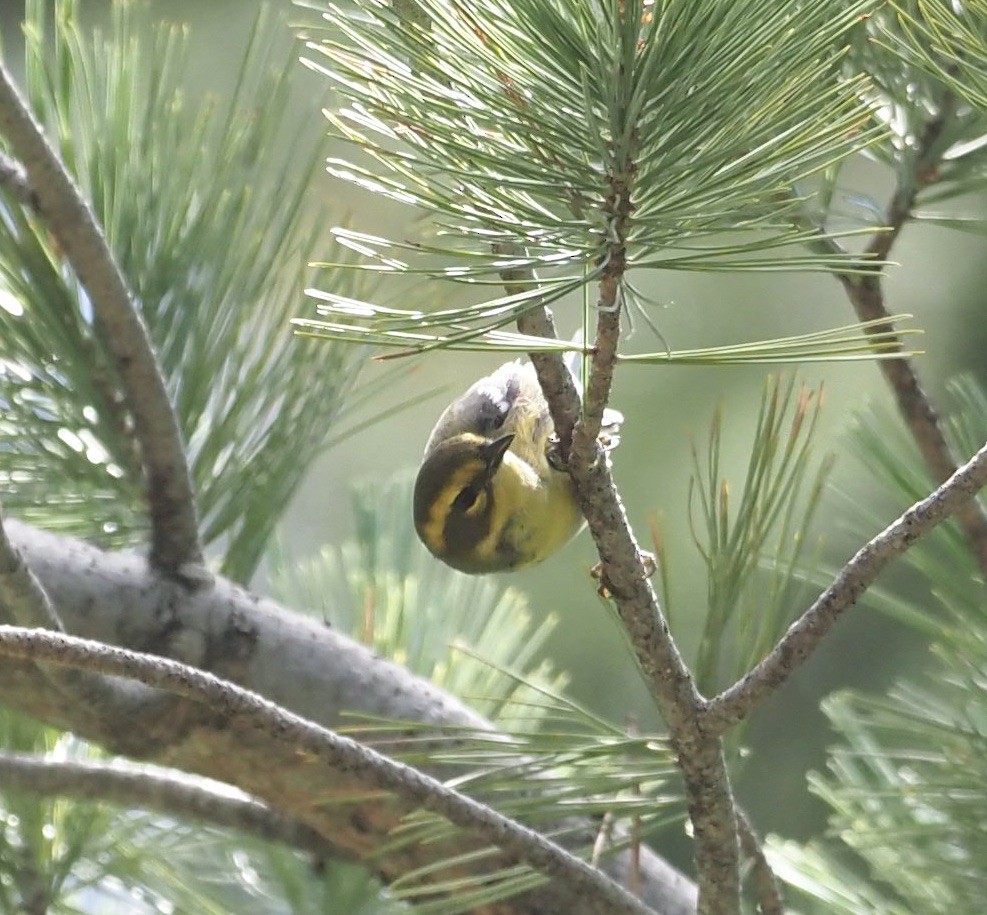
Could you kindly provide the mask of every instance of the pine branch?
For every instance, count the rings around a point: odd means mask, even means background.
[[[730,913],[739,903],[739,858],[732,792],[720,740],[703,732],[702,719],[706,704],[673,640],[649,578],[606,459],[595,437],[588,441],[589,455],[569,444],[567,467],[576,487],[577,497],[601,557],[603,586],[614,601],[647,684],[665,720],[685,782],[690,816],[695,833],[695,852],[700,888],[699,913]],[[563,455],[567,442],[573,443],[581,407],[570,373],[558,354],[531,354],[551,412]],[[609,394],[608,368],[596,369],[601,353],[615,355],[619,324],[619,310],[601,310],[597,331],[598,349],[594,359],[596,412],[601,416]],[[518,324],[520,332],[534,334],[555,328],[546,308],[531,310]],[[534,277],[515,271],[505,277],[506,284],[533,283]]]
[[[406,765],[398,763],[357,742],[297,716],[258,695],[198,669],[173,661],[56,633],[0,625],[0,653],[8,658],[52,663],[130,679],[206,705],[225,720],[237,720],[327,766],[345,769],[410,803],[445,817],[465,830],[498,846],[512,861],[527,864],[546,875],[565,881],[572,889],[592,902],[592,910],[605,915],[654,915],[652,910],[603,874],[552,841]]]
[[[901,339],[895,332],[884,295],[884,266],[898,237],[912,216],[918,195],[937,181],[947,146],[940,141],[956,115],[956,96],[950,88],[942,88],[936,98],[934,110],[925,118],[908,161],[899,164],[894,190],[884,216],[882,229],[874,234],[864,251],[863,263],[868,269],[853,271],[835,270],[834,274],[842,285],[860,321],[870,323],[868,333],[890,335],[883,338],[899,351],[904,349]],[[935,482],[943,483],[957,471],[957,458],[945,436],[939,411],[924,389],[912,359],[904,355],[880,360],[881,371],[896,400],[900,412]],[[987,581],[987,514],[976,499],[971,499],[957,511],[957,517],[983,576]],[[838,257],[847,253],[836,239],[819,237],[811,241],[811,247]]]
[[[648,685],[666,723],[685,784],[690,818],[694,829],[695,855],[700,893],[698,913],[727,914],[736,911],[739,900],[739,863],[734,803],[723,750],[718,737],[703,732],[702,723],[705,702],[675,644],[648,576],[641,550],[632,531],[606,457],[595,437],[586,437],[598,420],[580,420],[572,434],[573,445],[568,464],[581,507],[602,559],[601,585],[614,601]],[[596,347],[587,395],[594,398],[593,415],[600,416],[607,401],[619,329],[619,310],[599,312]]]
[[[489,722],[455,698],[314,619],[252,594],[217,576],[215,587],[188,595],[181,586],[154,573],[143,558],[131,552],[109,553],[74,539],[45,532],[11,520],[7,532],[45,588],[70,632],[156,652],[173,651],[286,707],[327,727],[340,727],[345,713],[424,723],[439,732],[444,728],[489,730]],[[138,727],[71,707],[32,666],[11,663],[0,665],[0,688],[6,705],[99,742],[118,754],[159,761],[235,785],[327,835],[340,855],[349,859],[383,843],[407,809],[374,793],[373,786],[344,770],[312,766],[307,757],[259,736],[236,721],[217,718],[210,708],[193,702],[179,712],[146,720]],[[696,891],[691,881],[646,847],[641,850],[641,898],[664,915],[695,915]],[[561,880],[500,907],[516,915],[585,915],[589,911]],[[420,845],[375,856],[368,864],[386,883],[434,861],[441,848]],[[604,857],[603,869],[626,886],[631,870],[626,850]],[[572,838],[574,843],[591,843],[597,827],[588,821]],[[336,795],[351,794],[361,799],[344,805],[322,803],[329,791]],[[489,862],[478,861],[469,872],[475,874],[488,871]],[[461,840],[450,853],[463,851]]]
[[[784,903],[778,881],[766,857],[759,837],[745,811],[737,808],[737,817],[740,834],[741,847],[744,854],[752,864],[759,908],[762,915],[785,915]]]
[[[9,540],[3,521],[2,511],[0,511],[0,611],[17,625],[40,629],[47,628],[63,631],[62,622],[47,595],[19,552]]]
[[[86,671],[67,670],[42,662],[38,668],[71,705],[84,709],[88,712],[111,716],[121,726],[134,727],[145,715],[162,713],[162,698],[137,684],[113,681]],[[0,618],[6,618],[21,626],[65,632],[62,622],[51,600],[17,548],[9,540],[1,511],[0,514]]]
[[[124,807],[144,807],[179,818],[196,820],[219,828],[235,830],[263,840],[278,842],[322,859],[333,853],[331,846],[314,830],[293,820],[263,803],[226,786],[216,786],[205,780],[191,777],[180,771],[170,771],[121,761],[61,760],[25,754],[0,752],[0,780],[5,791],[22,791],[48,796],[70,797],[81,800],[104,801]]]
[[[549,406],[563,459],[568,453],[571,442],[571,432],[579,418],[581,410],[580,399],[571,374],[566,367],[561,355],[553,353],[530,353],[529,357],[534,365],[540,384]],[[558,338],[551,310],[543,305],[526,311],[516,321],[521,334],[552,339]],[[508,295],[534,294],[538,287],[532,267],[501,267],[499,273]],[[526,260],[526,253],[520,244],[499,242],[491,246],[494,254],[516,260]]]
[[[899,169],[895,188],[884,221],[884,230],[875,234],[866,250],[866,256],[876,261],[885,261],[904,226],[911,217],[918,195],[922,189],[934,183],[943,152],[939,147],[941,137],[956,113],[956,97],[950,90],[944,88],[939,97],[935,112],[929,116],[922,128],[909,169]]]
[[[53,900],[51,886],[40,871],[38,863],[31,854],[29,848],[23,846],[15,849],[12,855],[12,875],[20,896],[20,908],[24,915],[49,915]]]
[[[33,210],[37,210],[37,202],[29,183],[25,169],[20,163],[0,151],[0,185],[12,194],[12,196],[25,206]]]
[[[630,141],[614,153],[616,161],[608,178],[609,192],[603,207],[608,227],[606,244],[599,257],[604,266],[600,280],[596,331],[589,378],[582,404],[560,356],[530,353],[552,414],[560,453],[574,484],[578,501],[598,549],[601,561],[601,591],[614,600],[650,691],[666,723],[685,784],[689,814],[694,831],[699,890],[698,913],[724,915],[739,911],[739,850],[733,796],[720,737],[703,733],[700,725],[705,703],[674,643],[613,480],[607,456],[598,439],[604,412],[609,400],[617,356],[625,275],[628,267],[627,238],[637,166],[633,158],[634,142]],[[544,307],[533,308],[519,319],[518,328],[523,333],[554,336],[551,317]],[[535,274],[529,267],[500,272],[509,291],[536,288]],[[522,248],[501,248],[499,253],[521,254]]]
[[[905,552],[913,543],[952,515],[987,483],[987,443],[932,494],[914,505],[881,533],[862,547],[844,567],[833,582],[800,617],[765,658],[743,678],[709,702],[704,717],[704,726],[714,733],[721,733],[745,718],[751,710],[784,683],[815,650],[843,613],[853,605],[891,560]]]
[[[675,644],[650,582],[609,466],[594,436],[587,444],[590,455],[574,459],[573,435],[584,410],[570,372],[559,354],[533,353],[529,354],[550,409],[560,449],[575,484],[580,506],[600,553],[604,586],[615,602],[648,687],[661,710],[685,778],[690,818],[695,832],[700,891],[699,911],[715,912],[714,904],[735,907],[739,898],[736,827],[722,805],[733,802],[722,749],[715,737],[711,745],[695,732],[705,702]],[[619,310],[601,311],[596,340],[612,355],[609,370],[597,370],[598,356],[594,356],[593,367],[597,372],[594,413],[600,416],[609,398],[609,382],[619,329]],[[551,311],[543,306],[529,310],[517,320],[520,333],[557,338]],[[529,267],[500,270],[506,290],[511,294],[536,288],[536,279]],[[497,247],[494,252],[517,257],[517,247]]]
[[[151,558],[155,566],[168,573],[193,575],[203,561],[191,480],[178,423],[146,331],[130,292],[91,210],[17,90],[7,69],[0,63],[0,131],[22,163],[37,212],[42,216],[86,289],[114,359],[134,421],[146,477],[145,483],[152,528]]]
[[[918,194],[925,188],[935,183],[944,152],[939,141],[955,115],[957,99],[950,89],[942,89],[936,109],[924,122],[910,163],[899,167],[895,188],[883,221],[884,227],[872,237],[865,251],[865,262],[882,264],[866,272],[835,272],[861,322],[878,322],[870,326],[868,334],[894,334],[893,317],[886,304],[883,286],[883,266],[903,228],[911,218]],[[957,471],[958,461],[944,434],[939,412],[922,385],[912,359],[903,355],[880,360],[880,368],[896,400],[899,411],[911,433],[936,484],[942,484]],[[958,509],[957,518],[985,580],[987,580],[987,514],[976,499],[971,499]],[[833,239],[826,239],[824,246],[837,253],[843,248]],[[903,350],[900,336],[885,337],[899,350]]]

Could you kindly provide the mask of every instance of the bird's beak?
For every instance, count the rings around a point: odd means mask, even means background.
[[[482,450],[482,454],[487,463],[489,476],[492,477],[503,461],[504,457],[515,437],[513,433],[503,436],[483,445]]]

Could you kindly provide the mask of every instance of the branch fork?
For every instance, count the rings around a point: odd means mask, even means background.
[[[87,292],[133,417],[145,479],[145,490],[151,523],[151,561],[160,571],[196,586],[206,581],[191,475],[177,418],[132,291],[128,287],[92,211],[16,87],[9,71],[0,61],[0,132],[20,161],[4,156],[0,160],[0,182],[44,220]]]

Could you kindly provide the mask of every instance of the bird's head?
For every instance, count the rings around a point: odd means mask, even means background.
[[[490,439],[468,432],[442,441],[427,455],[418,472],[414,492],[414,523],[420,538],[433,555],[455,568],[465,572],[476,573],[503,569],[506,557],[492,552],[497,545],[490,542],[496,499],[494,481],[514,438],[513,433]]]

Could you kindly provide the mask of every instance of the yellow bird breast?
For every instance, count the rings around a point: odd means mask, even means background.
[[[549,468],[543,449],[537,454],[544,466],[544,473],[540,474],[525,460],[514,452],[513,444],[492,481],[490,524],[489,534],[475,546],[477,557],[492,562],[498,555],[510,561],[504,568],[517,569],[540,562],[570,540],[583,527],[583,519],[575,500],[571,482],[566,474]],[[516,442],[520,441],[522,446],[529,440],[519,433]]]

